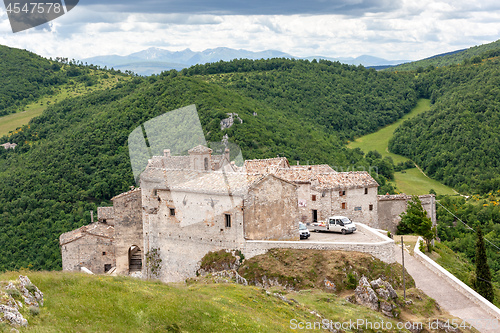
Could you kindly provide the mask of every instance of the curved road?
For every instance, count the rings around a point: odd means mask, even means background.
[[[442,308],[447,311],[452,315],[461,319],[471,324],[482,333],[496,333],[500,332],[500,324],[498,320],[478,306],[466,297],[457,291],[443,278],[439,276],[432,271],[405,251],[405,268],[415,281],[417,287],[429,296],[436,300]],[[401,246],[395,245],[397,247],[396,254],[396,261],[401,264]]]

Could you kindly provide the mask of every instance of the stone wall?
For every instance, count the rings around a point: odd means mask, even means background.
[[[365,224],[375,228],[379,227],[378,205],[377,194],[377,187],[369,187],[365,188],[350,188],[343,190],[333,190],[331,195],[332,205],[331,203],[332,211],[331,215],[340,215],[348,217],[353,221]]]
[[[231,249],[239,248],[239,243],[243,242],[243,200],[241,196],[234,196],[184,192],[178,191],[172,192],[168,190],[158,190],[157,211],[153,213],[144,213],[144,247],[147,251],[153,249],[159,249],[162,262],[162,268],[158,277],[165,282],[181,281],[194,275],[200,260],[208,251],[215,251],[226,248]],[[185,204],[173,205],[179,200],[184,200]],[[227,225],[227,216],[230,216],[230,226]],[[175,209],[175,215],[171,214],[171,209]],[[148,274],[145,267],[142,274]]]
[[[377,237],[380,241],[371,243],[331,242],[252,240],[240,240],[230,237],[218,237],[214,232],[214,228],[210,226],[191,225],[184,228],[172,226],[165,228],[161,231],[148,234],[147,237],[151,248],[159,248],[162,261],[162,268],[158,278],[165,282],[181,282],[188,278],[196,276],[196,271],[199,267],[200,262],[204,255],[211,251],[216,251],[224,249],[233,250],[241,250],[247,259],[264,253],[273,248],[311,249],[328,250],[353,251],[367,253],[387,263],[395,263],[395,252],[394,241],[374,231],[369,227],[362,224],[356,224],[360,229]],[[236,233],[240,232],[237,227]]]
[[[395,249],[393,240],[385,236],[381,235],[368,226],[357,223],[357,227],[376,236],[380,239],[380,242],[368,243],[338,242],[332,242],[290,241],[286,242],[280,241],[246,241],[245,246],[242,251],[246,258],[250,258],[265,253],[270,249],[275,248],[309,249],[324,250],[355,251],[370,254],[379,259],[387,263],[395,263]]]
[[[391,233],[395,233],[397,229],[397,226],[401,220],[400,214],[406,211],[407,203],[411,198],[411,196],[403,194],[398,195],[382,195],[378,196],[378,206],[379,228],[390,231]],[[435,196],[431,194],[427,195],[423,195],[419,196],[423,207],[425,209],[433,224],[436,225],[436,217]]]
[[[299,240],[297,205],[297,186],[274,176],[268,175],[262,180],[252,186],[245,197],[244,206],[244,233],[245,239],[260,240],[272,239],[277,240]]]
[[[97,208],[98,220],[100,222],[106,223],[110,225],[114,225],[114,209],[111,205],[111,207],[99,207]]]
[[[91,235],[83,235],[82,237],[61,246],[62,261],[63,265],[62,269],[65,271],[80,271],[81,267],[84,267],[96,274],[101,274],[105,273],[105,265],[110,265],[109,268],[114,267],[115,265],[115,248],[112,239]]]
[[[135,189],[135,190],[127,192],[113,198],[115,233],[115,242],[116,272],[119,274],[129,274],[129,251],[133,245],[140,248],[143,254],[143,231],[141,189]]]

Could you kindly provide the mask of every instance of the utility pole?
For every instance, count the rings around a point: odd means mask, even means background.
[[[406,295],[405,280],[405,276],[404,259],[404,243],[403,236],[401,236],[401,240],[402,256],[402,263],[403,271],[402,269],[403,277],[403,281],[404,297],[404,301],[406,301]]]

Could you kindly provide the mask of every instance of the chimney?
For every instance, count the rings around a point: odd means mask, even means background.
[[[299,162],[299,160],[296,161],[298,167],[300,165]]]
[[[171,156],[170,149],[164,149],[164,157],[169,157]]]
[[[229,148],[225,148],[225,155],[228,161],[230,161],[230,152]]]
[[[93,210],[90,211],[91,219],[91,223],[95,223],[94,222]]]

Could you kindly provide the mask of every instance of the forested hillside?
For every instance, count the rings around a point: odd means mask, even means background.
[[[461,64],[478,63],[485,59],[500,56],[500,40],[494,42],[482,45],[472,47],[462,51],[441,56],[438,56],[403,64],[389,68],[388,71],[408,71],[412,70],[421,72],[422,71],[429,70],[436,67],[441,67]]]
[[[310,62],[298,60],[273,59],[268,61],[235,60],[228,63],[219,63],[197,66],[181,71],[181,75],[200,76],[207,80],[265,104],[274,109],[281,110],[288,115],[309,121],[344,140],[369,133],[402,117],[416,104],[417,97],[411,75],[399,75],[377,72],[373,69],[368,70],[361,66],[354,66],[323,60]]]
[[[245,91],[240,87],[227,89],[212,76],[195,76],[188,73],[167,72],[162,75],[145,78],[136,78],[117,84],[114,88],[65,100],[49,107],[43,114],[15,133],[0,140],[14,142],[20,145],[14,150],[0,150],[0,242],[3,246],[0,261],[0,271],[24,267],[39,269],[61,269],[61,260],[58,239],[60,234],[90,222],[90,211],[103,204],[108,204],[111,197],[129,189],[134,183],[128,154],[127,139],[132,130],[146,121],[166,112],[191,104],[197,105],[201,122],[208,141],[218,141],[227,133],[230,141],[240,145],[245,159],[274,157],[278,154],[305,163],[326,163],[346,170],[385,162],[379,159],[365,160],[361,152],[345,148],[344,139],[358,133],[363,134],[381,125],[378,119],[385,114],[383,124],[397,118],[415,102],[411,94],[403,99],[398,87],[410,86],[412,82],[406,77],[334,63],[315,63],[279,59],[254,63],[265,66],[261,71],[255,68],[246,70],[249,82],[254,84],[260,76],[271,75],[279,79],[274,84],[277,94],[298,94],[301,84],[308,93],[303,93],[290,103],[284,103],[287,98],[275,97],[265,100],[257,92],[270,86],[273,80],[264,80],[261,87]],[[378,95],[371,99],[372,109],[377,111],[371,117],[369,108],[357,110],[355,98],[371,91]],[[236,112],[243,120],[242,124],[236,122],[231,128],[220,131],[220,120],[227,117],[227,112]],[[363,126],[353,129],[337,121],[352,117],[363,118]],[[234,63],[219,63],[222,73],[231,72]],[[332,99],[324,106],[318,100],[335,93],[336,106]],[[345,89],[323,88],[329,84],[342,83]],[[330,112],[332,121],[322,117],[322,110]],[[237,74],[236,82],[247,80],[242,74]],[[310,107],[301,99],[309,97]],[[294,73],[294,66],[300,66],[300,72]],[[308,76],[307,70],[315,73]],[[382,175],[378,181],[384,182]]]
[[[97,83],[98,79],[94,72],[97,68],[93,67],[89,67],[65,60],[63,61],[54,61],[48,60],[30,52],[0,45],[0,116],[15,112],[29,103],[36,101],[43,96],[56,94],[59,87],[64,86],[74,86],[78,83],[83,83],[87,86],[91,86]],[[102,71],[99,72],[103,75],[107,74]]]
[[[439,180],[465,193],[485,193],[500,189],[500,59],[495,59],[475,64],[436,69],[419,75],[415,84],[420,95],[430,97],[434,104],[431,111],[405,122],[395,132],[389,148],[392,152],[412,158],[431,177]]]

